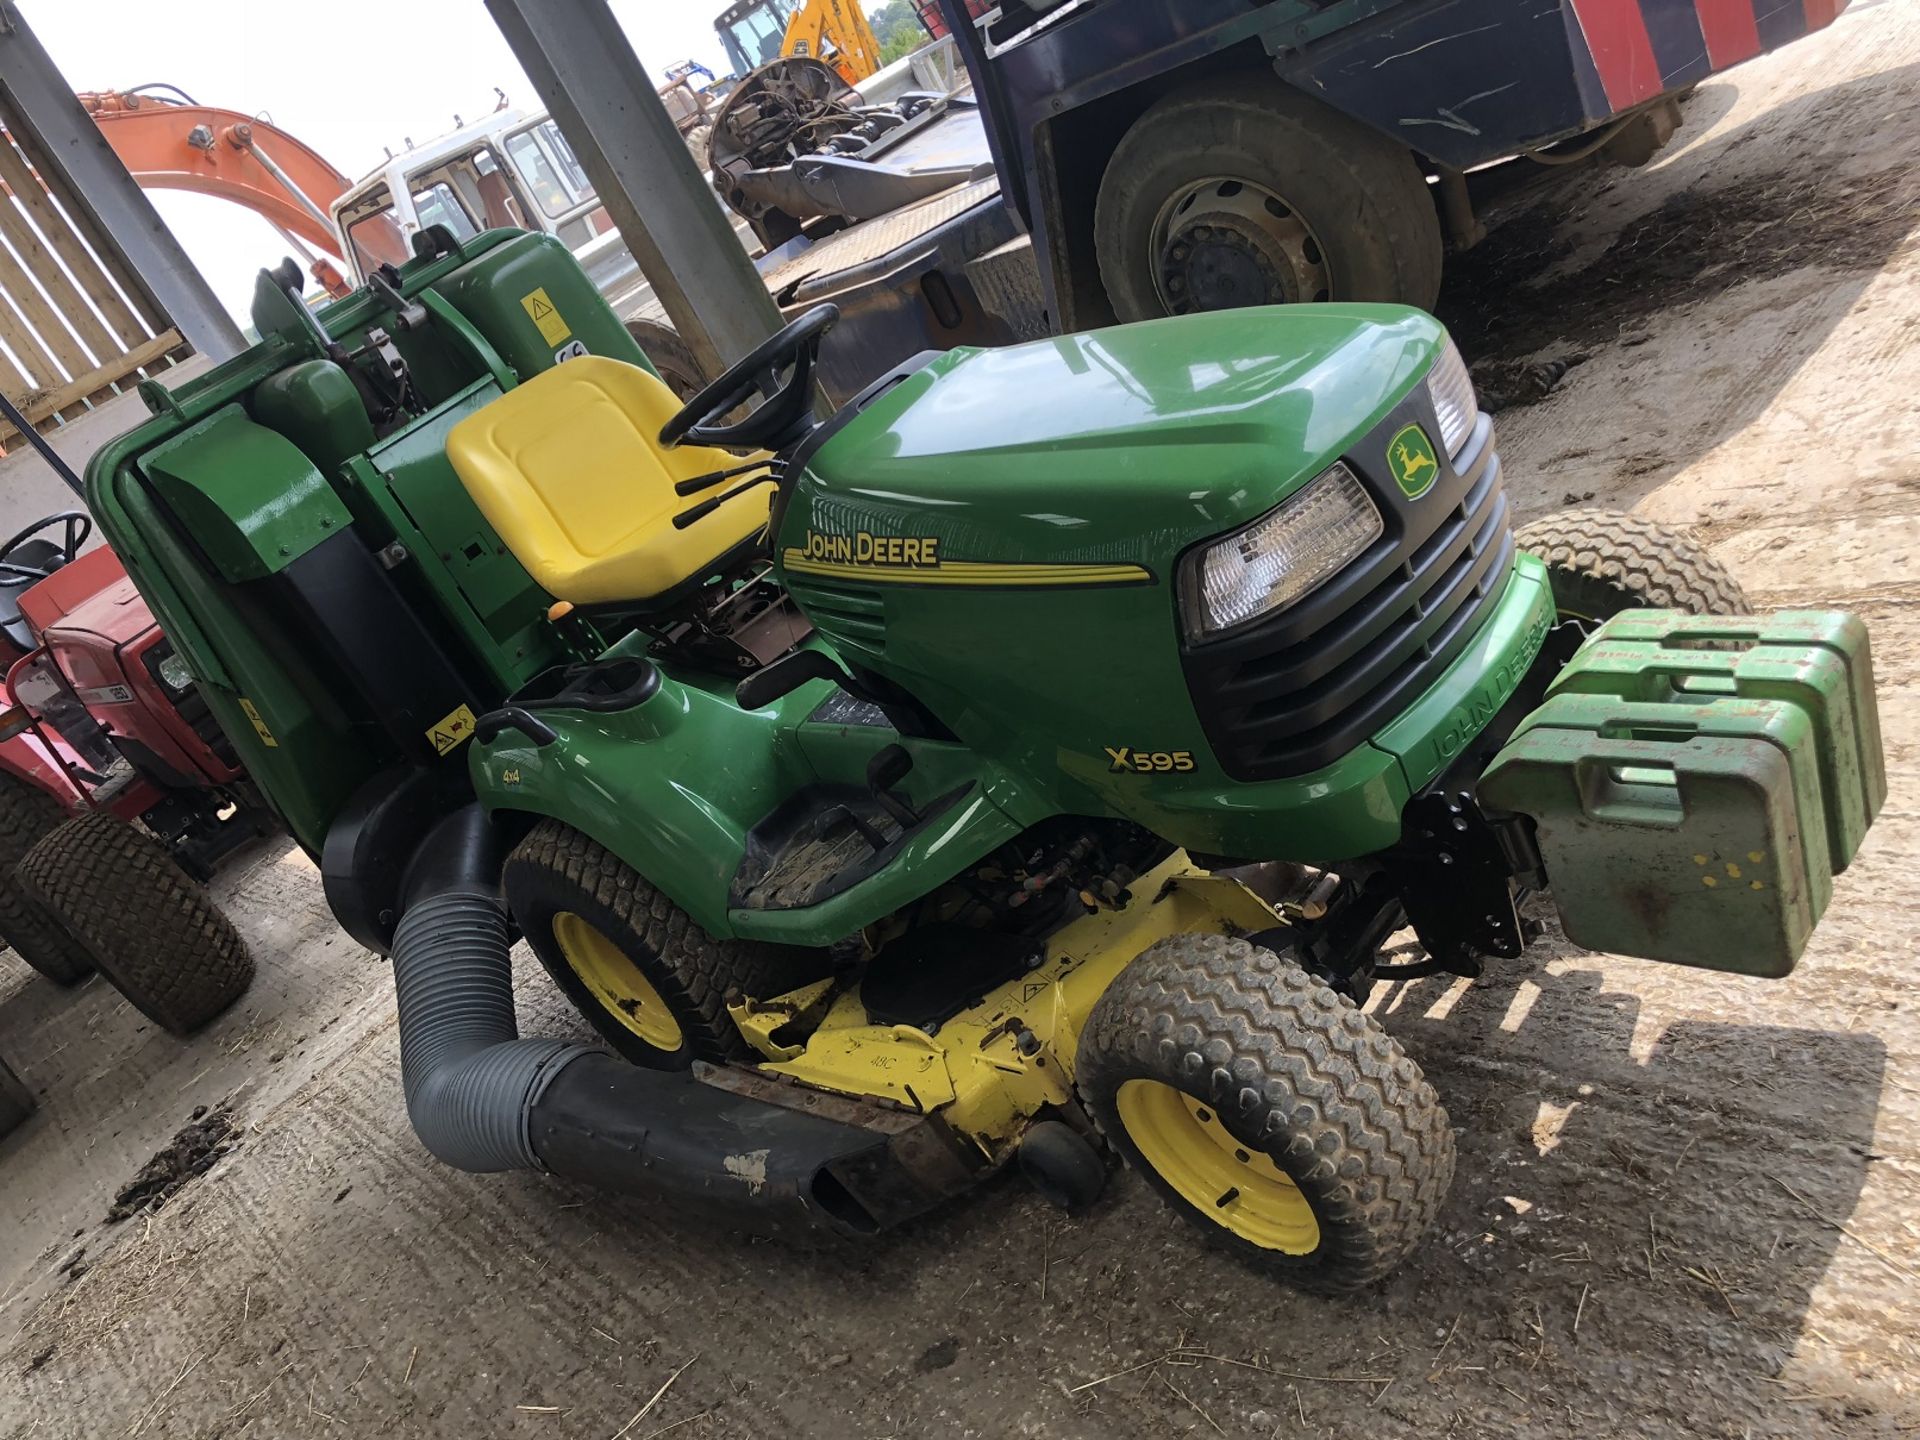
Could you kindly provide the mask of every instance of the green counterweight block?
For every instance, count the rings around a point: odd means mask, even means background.
[[[1483,804],[1532,816],[1551,894],[1568,937],[1594,950],[1775,978],[1790,972],[1831,895],[1832,883],[1814,724],[1807,712],[1787,702],[1738,698],[1638,701],[1600,694],[1564,693],[1547,699],[1500,752],[1478,785]]]
[[[1783,701],[1799,707],[1809,716],[1820,771],[1831,866],[1836,874],[1850,863],[1886,797],[1887,785],[1867,630],[1857,617],[1837,611],[1793,611],[1760,618],[1686,615],[1663,611],[1628,611],[1612,618],[1596,632],[1555,680],[1548,694],[1604,694],[1651,703],[1698,702],[1722,696]]]

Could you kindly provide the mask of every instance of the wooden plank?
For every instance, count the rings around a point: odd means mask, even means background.
[[[65,263],[83,289],[92,298],[123,347],[133,347],[148,338],[151,333],[120,294],[98,260],[74,230],[67,215],[59,209],[8,134],[0,133],[0,178],[21,202],[37,229]]]
[[[171,323],[122,258],[118,244],[66,190],[61,178],[35,165],[34,173],[44,191],[52,196],[69,219],[72,229],[117,283],[140,318],[147,334],[156,334],[169,327]],[[30,152],[22,145],[20,151],[31,163],[33,158]],[[13,136],[17,146],[22,138],[16,131]]]
[[[42,390],[22,397],[15,403],[27,420],[33,423],[85,400],[93,393],[129,376],[139,368],[157,361],[183,342],[177,331],[169,330],[106,365],[98,367],[53,390]],[[10,424],[0,420],[0,443],[16,432]]]
[[[0,247],[0,290],[4,290],[47,352],[57,362],[62,378],[67,379],[84,373],[97,364],[67,328],[23,265],[5,247]]]
[[[84,296],[26,220],[22,209],[9,198],[0,196],[0,231],[26,268],[39,280],[40,286],[96,362],[103,363],[126,350],[127,345],[108,331]]]
[[[5,351],[0,351],[0,387],[10,399],[35,388],[35,383]],[[4,323],[0,323],[0,332],[4,331]]]
[[[25,371],[28,389],[45,388],[59,384],[61,380],[60,371],[32,331],[22,319],[4,290],[0,290],[0,338],[19,360]]]

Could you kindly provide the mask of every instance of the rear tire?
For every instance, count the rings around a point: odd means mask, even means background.
[[[97,968],[140,1012],[173,1035],[186,1035],[206,1024],[241,996],[250,983],[255,969],[243,939],[202,888],[181,871],[161,843],[108,812],[93,811],[68,820],[42,839],[17,867],[20,884],[83,947]]]
[[[1626,609],[1671,609],[1697,614],[1745,614],[1751,611],[1744,590],[1720,562],[1680,531],[1629,514],[1595,509],[1575,509],[1552,514],[1518,529],[1517,546],[1536,555],[1547,565],[1560,618],[1600,622]]]
[[[685,1069],[695,1061],[749,1061],[754,1055],[727,1009],[728,1001],[740,997],[771,998],[819,977],[814,952],[749,941],[715,939],[610,851],[563,823],[548,818],[537,825],[510,855],[503,873],[504,890],[515,921],[557,985],[616,1051],[633,1063],[660,1069]]]
[[[15,868],[44,836],[68,819],[69,812],[53,794],[11,776],[0,776],[0,940],[11,946],[30,967],[58,985],[73,986],[93,973],[94,965],[87,953],[21,889],[14,877]]]
[[[1320,299],[1399,302],[1431,310],[1439,290],[1444,251],[1438,216],[1425,179],[1409,150],[1267,75],[1219,78],[1165,97],[1146,111],[1123,136],[1101,180],[1094,218],[1095,247],[1102,281],[1119,320],[1135,321],[1173,313],[1174,280],[1188,297],[1209,283],[1221,303],[1196,308]]]
[[[1373,1020],[1285,957],[1236,938],[1186,933],[1152,945],[1124,969],[1094,1006],[1079,1045],[1076,1080],[1083,1102],[1110,1143],[1165,1201],[1217,1243],[1300,1287],[1325,1292],[1353,1291],[1381,1279],[1413,1251],[1439,1212],[1452,1180],[1455,1146],[1447,1115],[1418,1067]]]

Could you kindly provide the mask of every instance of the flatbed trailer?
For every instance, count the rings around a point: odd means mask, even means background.
[[[846,316],[822,354],[822,383],[840,401],[921,349],[999,343],[1190,310],[1322,299],[1386,300],[1432,307],[1446,252],[1468,249],[1485,235],[1480,213],[1494,197],[1581,166],[1645,164],[1675,131],[1684,94],[1703,79],[1832,23],[1846,0],[1144,0],[1011,0],[979,25],[962,15],[963,0],[939,0],[972,82],[950,114],[887,161],[930,165],[977,153],[992,173],[893,213],[765,256],[759,268],[785,314],[831,299]]]
[[[1005,204],[999,179],[990,173],[901,208],[820,237],[794,240],[761,256],[755,263],[774,300],[789,317],[829,300],[841,308],[842,320],[822,346],[818,379],[836,403],[844,401],[903,359],[931,348],[1001,344],[1049,333],[1029,247],[1014,212]],[[902,169],[987,170],[991,158],[980,117],[963,93],[942,117],[886,154],[887,165]],[[664,310],[636,266],[625,284],[602,291],[672,384],[686,378],[672,372],[693,363],[673,334]]]

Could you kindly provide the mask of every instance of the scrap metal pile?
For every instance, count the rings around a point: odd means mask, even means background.
[[[947,98],[927,92],[909,92],[888,105],[866,105],[830,66],[815,58],[800,56],[777,60],[753,72],[731,94],[714,119],[709,153],[713,185],[726,203],[749,222],[763,245],[772,248],[800,235],[809,222],[824,216],[858,220],[887,212],[970,178],[970,170],[911,171],[874,164],[873,157],[946,112]]]

